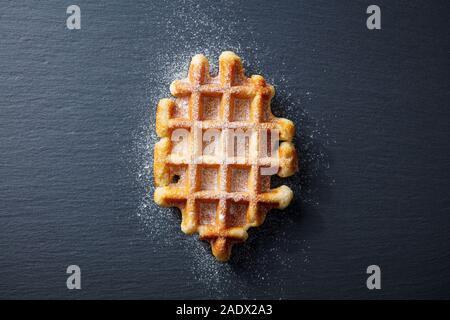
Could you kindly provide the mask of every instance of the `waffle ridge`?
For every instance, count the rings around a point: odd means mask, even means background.
[[[158,104],[156,116],[156,131],[160,139],[156,144],[154,150],[154,179],[156,187],[153,198],[157,204],[165,207],[174,206],[179,208],[182,214],[181,230],[188,234],[198,233],[200,239],[210,241],[214,256],[221,261],[226,261],[230,258],[232,246],[249,238],[247,230],[262,224],[268,211],[274,208],[283,209],[287,207],[293,198],[293,191],[285,185],[270,189],[270,175],[261,175],[261,170],[275,164],[277,169],[275,173],[282,177],[290,176],[297,171],[297,155],[292,141],[295,129],[292,121],[274,116],[270,109],[270,102],[275,93],[273,86],[267,84],[262,76],[254,75],[249,78],[245,76],[241,60],[235,53],[227,51],[219,56],[219,74],[215,77],[210,76],[208,60],[202,54],[195,55],[191,61],[187,78],[174,81],[170,87],[171,93],[177,100],[161,99]],[[236,142],[232,134],[237,130],[250,133],[245,141],[244,154],[230,153],[228,148]],[[213,155],[204,154],[205,144],[204,132],[212,129],[217,133]],[[280,142],[276,150],[263,149],[260,142],[269,140],[272,132],[277,133]],[[177,141],[174,137],[179,128],[188,132],[184,145],[178,150]]]

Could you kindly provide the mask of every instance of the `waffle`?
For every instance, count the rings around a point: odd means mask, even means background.
[[[176,100],[166,99],[159,100],[156,116],[156,132],[161,139],[154,147],[154,174],[155,186],[154,199],[157,204],[165,207],[174,206],[180,208],[182,215],[181,230],[187,234],[198,233],[200,239],[210,241],[213,255],[220,261],[226,261],[230,258],[232,246],[248,239],[247,229],[262,225],[268,211],[273,208],[285,209],[293,198],[293,191],[285,185],[271,189],[270,174],[277,174],[281,177],[288,177],[297,171],[297,158],[295,149],[291,141],[294,134],[294,124],[289,120],[275,117],[271,112],[270,104],[275,92],[273,86],[267,84],[262,76],[256,75],[246,78],[240,58],[232,52],[223,52],[219,59],[219,74],[215,77],[210,76],[208,60],[202,55],[195,55],[191,61],[187,78],[174,81],[169,88]],[[241,149],[235,148],[237,143],[236,132],[243,133],[244,138],[239,141]],[[278,138],[274,148],[271,142]],[[206,149],[214,150],[209,154]]]

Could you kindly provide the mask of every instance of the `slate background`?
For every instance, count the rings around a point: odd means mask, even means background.
[[[283,223],[285,216],[270,216],[245,249],[237,249],[236,254],[255,250],[252,259],[257,266],[262,256],[265,279],[255,279],[239,259],[231,261],[233,275],[224,287],[210,286],[193,275],[190,250],[177,226],[167,231],[176,244],[155,241],[136,214],[144,189],[137,182],[133,166],[133,147],[142,118],[158,98],[151,90],[159,78],[152,75],[158,67],[152,57],[171,47],[165,39],[165,24],[161,23],[177,6],[191,6],[193,2],[119,1],[76,1],[82,11],[82,30],[70,31],[65,28],[67,1],[1,1],[0,22],[0,298],[293,298],[450,298],[450,271],[449,133],[449,6],[447,1],[376,1],[382,9],[382,31],[368,31],[365,26],[367,1],[298,1],[264,2],[253,0],[244,2],[231,13],[217,10],[218,2],[200,2],[202,10],[212,16],[222,14],[244,31],[236,42],[259,44],[265,51],[258,55],[263,74],[286,80],[280,83],[281,91],[293,93],[291,97],[279,97],[280,101],[302,101],[299,108],[308,113],[287,112],[275,103],[275,110],[297,122],[299,148],[305,159],[300,177],[289,179],[287,185],[302,184],[302,193],[284,215],[291,215],[288,225]],[[65,288],[65,267],[77,263],[82,269],[82,291],[70,291]],[[365,286],[365,268],[372,263],[382,268],[382,291],[368,291]],[[280,268],[280,263],[267,258],[266,248],[271,248],[289,262],[289,268]],[[244,49],[241,53],[249,66],[253,64],[251,52]],[[249,35],[245,30],[250,23],[255,32]],[[268,236],[283,234],[284,242]],[[239,290],[235,290],[233,279],[239,283]]]

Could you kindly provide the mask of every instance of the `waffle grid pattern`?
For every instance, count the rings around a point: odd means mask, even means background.
[[[297,161],[294,147],[291,142],[294,132],[294,125],[290,120],[274,117],[270,110],[270,101],[274,94],[274,88],[266,83],[263,77],[256,75],[246,79],[240,58],[232,52],[223,52],[219,59],[219,75],[214,78],[210,77],[208,60],[202,55],[195,55],[191,62],[187,79],[173,81],[170,90],[177,100],[163,99],[158,104],[156,124],[158,136],[162,139],[155,145],[154,172],[156,188],[154,198],[160,206],[178,206],[182,213],[182,231],[189,234],[199,232],[200,239],[210,241],[213,253],[218,260],[225,261],[230,257],[232,244],[248,239],[247,229],[262,224],[268,210],[272,208],[286,208],[293,196],[291,189],[285,185],[270,190],[270,175],[260,174],[263,169],[274,165],[279,176],[285,177],[293,174],[297,168]],[[219,134],[217,146],[219,155],[202,154],[205,149],[203,133],[209,129],[216,129]],[[183,129],[188,132],[186,152],[175,152],[175,141],[172,134],[178,129]],[[234,149],[236,129],[249,134],[244,155],[237,155]],[[283,142],[273,150],[267,150],[267,146],[274,134]]]

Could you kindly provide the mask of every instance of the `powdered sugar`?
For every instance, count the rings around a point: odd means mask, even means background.
[[[133,155],[136,178],[142,191],[142,197],[137,213],[150,239],[156,245],[177,246],[180,221],[178,209],[159,208],[153,201],[153,148],[157,140],[154,125],[156,106],[159,99],[170,96],[169,87],[172,80],[186,78],[189,61],[196,53],[202,53],[209,59],[213,72],[218,72],[216,63],[221,52],[228,50],[234,51],[244,59],[244,63],[251,64],[253,71],[258,72],[262,69],[258,55],[259,49],[270,44],[256,42],[251,24],[245,30],[236,28],[244,21],[229,21],[237,2],[227,1],[214,8],[203,7],[195,1],[185,0],[176,10],[159,19],[167,31],[166,37],[171,49],[158,52],[154,57],[157,61],[151,65],[157,68],[148,71],[149,83],[155,84],[148,87],[146,94],[151,98],[141,126],[135,133]],[[281,277],[282,271],[292,268],[294,261],[301,260],[305,269],[310,259],[308,255],[309,245],[303,240],[298,240],[276,226],[283,224],[295,224],[294,209],[288,208],[281,218],[276,218],[272,226],[258,228],[250,232],[250,238],[245,244],[235,246],[232,260],[225,264],[219,262],[211,255],[209,245],[201,242],[195,237],[186,237],[185,245],[186,255],[192,258],[191,270],[193,275],[205,288],[205,295],[217,298],[251,298],[255,296],[253,292],[255,288],[261,292],[260,296],[273,297],[285,297],[284,285],[288,280]],[[316,143],[317,135],[322,141],[326,131],[320,121],[312,120],[305,111],[300,108],[301,101],[298,96],[293,97],[291,91],[297,89],[280,74],[272,74],[267,81],[275,85],[277,90],[277,95],[272,107],[274,114],[292,119],[297,127],[297,138],[296,145],[300,154],[302,173],[295,176],[285,183],[293,189],[298,202],[294,204],[298,209],[300,201],[312,205],[316,204],[315,191],[312,182],[323,177],[323,172],[329,165],[325,147]],[[308,99],[313,99],[314,95],[308,91],[304,96]],[[286,251],[295,247],[299,249],[292,255]],[[240,40],[245,32],[247,41],[243,45]],[[247,117],[244,110],[238,117]],[[217,18],[217,13],[223,13],[222,18]],[[276,274],[267,270],[280,270]],[[215,13],[214,19],[211,14],[212,9]]]

